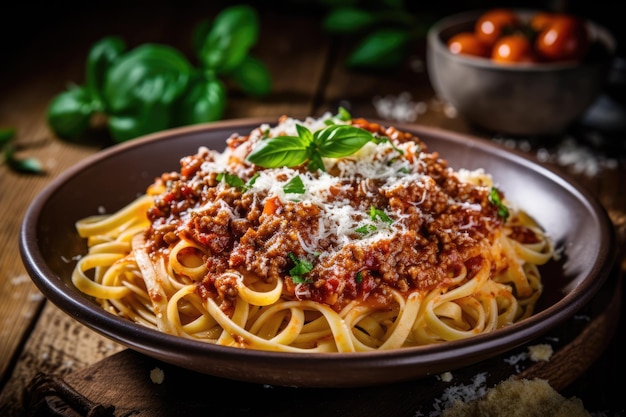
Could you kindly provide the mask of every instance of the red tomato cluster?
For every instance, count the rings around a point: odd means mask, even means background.
[[[537,12],[527,21],[522,20],[520,16],[510,9],[499,8],[490,10],[482,14],[476,22],[474,30],[457,34],[450,38],[447,44],[450,51],[456,54],[465,54],[487,58],[500,63],[514,63],[529,62],[534,63],[579,60],[583,59],[589,47],[590,39],[586,26],[582,20],[571,15],[560,13]]]

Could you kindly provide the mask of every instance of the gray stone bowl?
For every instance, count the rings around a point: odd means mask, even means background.
[[[428,31],[426,55],[428,75],[434,90],[440,99],[452,105],[460,115],[472,123],[493,132],[513,135],[546,136],[559,134],[575,121],[580,118],[601,94],[610,70],[616,47],[614,37],[607,29],[591,21],[586,22],[593,43],[583,62],[545,63],[533,63],[502,65],[485,58],[454,54],[448,51],[446,41],[456,33],[472,30],[475,22],[483,11],[471,11],[450,16],[436,22]],[[523,18],[529,18],[533,12],[529,10],[515,10]]]

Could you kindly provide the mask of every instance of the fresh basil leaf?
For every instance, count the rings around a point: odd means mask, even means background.
[[[286,166],[291,167],[299,165],[306,161],[308,154],[308,144],[301,138],[297,136],[279,136],[261,141],[256,147],[248,156],[248,161],[256,165],[266,168],[274,168]]]
[[[32,157],[21,159],[17,158],[14,153],[16,149],[9,143],[4,149],[4,159],[7,164],[13,171],[22,173],[33,174],[41,174],[45,173],[41,164],[37,159]]]
[[[259,60],[250,56],[246,56],[239,66],[229,73],[229,78],[242,89],[242,91],[250,95],[259,97],[267,95],[271,90],[272,85],[271,76],[266,66]]]
[[[99,105],[98,111],[103,111],[106,105],[103,101],[103,91],[108,71],[116,60],[122,55],[126,48],[124,41],[118,37],[106,37],[97,42],[91,47],[87,57],[86,80],[86,87],[89,93],[92,97]]]
[[[109,111],[114,114],[136,113],[144,107],[150,107],[150,103],[159,103],[165,105],[169,105],[182,95],[187,87],[192,69],[191,65],[181,52],[166,45],[154,44],[142,44],[119,58],[109,70],[104,91],[105,100],[109,107]]]
[[[351,53],[346,62],[349,67],[389,68],[399,65],[405,57],[407,48],[410,40],[410,34],[408,30],[398,29],[382,29],[372,33],[365,37],[355,50]]]
[[[0,128],[0,147],[1,147],[9,143],[14,137],[16,132],[15,128]]]
[[[66,140],[75,140],[79,138],[89,129],[92,115],[94,111],[92,104],[92,97],[84,86],[75,86],[57,95],[51,102],[48,107],[47,114],[47,123],[51,130],[59,137]]]
[[[166,129],[172,125],[170,114],[169,107],[158,101],[144,102],[144,105],[135,111],[121,114],[109,115],[108,120],[108,125],[111,136],[117,142],[123,142],[129,140],[151,133]]]
[[[199,59],[205,68],[212,69],[221,74],[230,72],[242,63],[252,46],[258,41],[259,25],[257,13],[250,5],[239,5],[226,8],[216,17],[203,45],[200,51]]]
[[[322,157],[316,152],[311,152],[309,155],[309,162],[307,166],[308,170],[312,172],[314,172],[318,170],[325,171],[326,171],[324,163]]]
[[[227,99],[227,91],[225,86],[221,80],[214,78],[209,80],[203,79],[198,79],[191,83],[186,92],[175,107],[176,115],[176,125],[185,125],[202,123],[215,121],[221,119],[225,111]]]
[[[323,26],[328,32],[338,34],[354,33],[362,30],[374,24],[377,20],[376,15],[371,12],[354,7],[341,7],[330,11],[330,12],[324,19]]]
[[[307,145],[311,144],[314,140],[314,136],[312,132],[307,128],[304,126],[300,124],[296,124],[296,126],[295,127],[298,135]]]
[[[201,56],[201,52],[207,38],[211,30],[212,22],[208,20],[201,20],[195,27],[192,34],[192,47],[197,57]]]
[[[353,126],[347,125],[341,125],[337,124],[328,126],[321,130],[315,132],[315,142],[318,148],[320,156],[325,157],[338,158],[350,155],[362,148],[365,144],[373,139],[373,134],[367,130]]]
[[[348,111],[348,110],[341,106],[338,108],[338,112],[335,118],[342,121],[347,122],[351,120],[352,118],[351,114]]]
[[[304,184],[300,176],[298,174],[294,177],[286,184],[283,187],[284,192],[287,193],[301,194],[305,193],[305,189]]]

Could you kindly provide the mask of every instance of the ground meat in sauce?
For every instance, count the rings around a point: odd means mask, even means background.
[[[220,281],[220,274],[230,269],[253,274],[267,281],[287,277],[295,262],[287,255],[313,260],[314,267],[306,276],[306,282],[298,284],[289,279],[285,280],[285,295],[289,297],[315,300],[339,309],[352,299],[366,299],[371,305],[384,306],[390,298],[389,289],[396,289],[402,292],[431,289],[443,285],[464,266],[472,273],[478,268],[477,246],[493,239],[493,233],[501,224],[496,208],[489,202],[488,191],[460,182],[448,169],[447,162],[434,153],[426,154],[426,146],[420,139],[391,127],[386,128],[362,119],[354,119],[353,124],[400,143],[409,140],[419,143],[423,154],[420,169],[433,179],[400,187],[381,189],[380,180],[369,178],[346,180],[351,187],[341,187],[333,192],[337,201],[347,200],[354,208],[388,207],[394,212],[402,213],[405,230],[392,239],[382,239],[367,247],[350,243],[341,247],[332,236],[318,241],[316,250],[323,252],[332,248],[332,255],[312,259],[302,246],[301,237],[318,234],[320,210],[314,205],[290,201],[282,203],[272,214],[264,213],[263,196],[243,192],[241,188],[220,184],[215,173],[206,173],[201,169],[203,162],[214,161],[215,153],[204,151],[181,159],[181,173],[166,173],[155,182],[167,190],[155,197],[155,205],[147,214],[153,226],[145,233],[151,252],[163,253],[183,235],[205,247],[207,251],[205,262],[209,271],[200,291],[205,296],[216,293],[225,298],[231,297],[234,283]],[[247,137],[232,136],[229,143],[232,148],[246,143]],[[532,233],[519,229],[520,240],[532,240]],[[461,201],[474,206],[473,210],[449,201]],[[420,202],[419,210],[414,202]]]

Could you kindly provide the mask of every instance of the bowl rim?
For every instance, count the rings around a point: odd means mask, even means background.
[[[454,54],[450,52],[440,35],[444,31],[452,27],[470,23],[477,20],[481,14],[492,9],[474,9],[448,15],[434,22],[427,31],[427,47],[431,48],[438,53],[442,54],[456,62],[475,67],[504,72],[523,73],[531,72],[535,73],[569,71],[579,68],[606,65],[606,61],[614,60],[617,48],[615,36],[604,26],[587,18],[582,18],[586,25],[593,39],[599,42],[605,47],[607,54],[607,59],[581,62],[570,61],[504,64],[496,63],[489,59],[465,54]],[[523,16],[528,16],[543,10],[535,9],[508,7],[514,12]]]
[[[19,237],[19,247],[24,266],[40,291],[52,302],[75,319],[95,331],[121,344],[152,357],[171,363],[171,357],[163,355],[163,351],[176,352],[176,365],[186,367],[185,355],[197,356],[209,352],[213,360],[222,360],[226,362],[262,359],[267,366],[278,364],[282,368],[285,362],[302,365],[310,370],[329,363],[347,371],[360,372],[364,366],[376,364],[375,369],[390,369],[406,366],[437,366],[449,362],[449,355],[487,358],[512,349],[539,336],[536,329],[540,321],[545,332],[562,323],[590,301],[606,280],[614,263],[615,251],[615,236],[606,211],[596,198],[566,175],[532,160],[522,153],[476,137],[439,128],[405,123],[393,123],[399,129],[409,129],[423,136],[442,138],[455,143],[463,142],[470,148],[478,148],[510,161],[538,171],[582,198],[594,213],[598,214],[598,221],[606,233],[607,241],[598,255],[600,260],[591,272],[597,279],[587,280],[553,304],[529,318],[493,332],[467,339],[438,344],[382,351],[345,353],[340,354],[275,352],[244,349],[210,344],[164,333],[116,316],[98,308],[92,301],[68,285],[47,265],[38,245],[37,231],[40,214],[51,197],[70,180],[91,165],[126,151],[143,147],[155,142],[172,141],[181,136],[214,129],[252,127],[265,123],[275,124],[276,119],[258,118],[228,120],[167,130],[125,142],[97,152],[72,166],[55,178],[34,198],[24,214]],[[334,383],[311,381],[309,386],[330,387],[349,387],[373,385],[352,376],[344,380],[340,378]],[[383,383],[398,382],[392,375],[382,377]],[[264,383],[268,381],[253,380],[242,374],[243,381]],[[426,364],[422,359],[424,355],[430,359]],[[389,123],[372,119],[373,123]],[[273,381],[279,386],[285,381]],[[287,385],[294,383],[287,378]],[[190,362],[189,369],[195,370]]]

